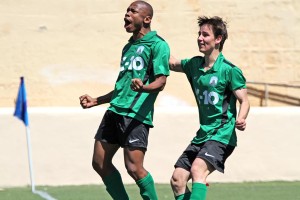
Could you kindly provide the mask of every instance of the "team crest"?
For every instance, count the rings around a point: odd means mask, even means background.
[[[214,87],[215,86],[216,86],[218,81],[218,77],[214,76],[212,76],[210,80],[209,84]]]
[[[143,46],[139,46],[136,52],[138,55],[141,55],[144,50],[145,47]]]

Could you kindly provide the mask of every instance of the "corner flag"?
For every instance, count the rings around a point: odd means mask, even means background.
[[[15,117],[17,117],[24,122],[25,126],[28,126],[29,124],[28,120],[27,105],[26,89],[25,88],[24,78],[22,76],[20,79],[20,84],[17,98],[16,102],[16,106],[14,114]]]
[[[20,83],[16,104],[14,115],[16,117],[23,121],[26,127],[27,146],[28,150],[28,156],[30,175],[31,185],[31,189],[34,194],[38,194],[39,195],[43,198],[47,200],[56,200],[56,199],[52,197],[47,193],[43,191],[41,191],[35,190],[34,176],[33,172],[32,161],[31,150],[30,135],[29,124],[27,108],[27,101],[25,85],[24,81],[24,77],[20,77]]]

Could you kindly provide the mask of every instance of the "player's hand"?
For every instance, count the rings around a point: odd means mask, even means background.
[[[84,109],[92,107],[96,105],[97,105],[97,99],[93,98],[86,94],[84,95],[83,95],[79,97],[80,103],[80,104]]]
[[[133,91],[141,92],[143,89],[143,85],[144,85],[141,79],[135,78],[131,80],[131,84],[130,86]]]
[[[246,120],[244,119],[239,119],[239,117],[236,121],[235,127],[239,130],[242,131],[244,131],[246,127]]]

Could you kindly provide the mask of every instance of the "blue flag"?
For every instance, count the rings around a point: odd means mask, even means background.
[[[24,122],[25,126],[28,126],[29,124],[28,120],[27,105],[26,89],[25,88],[24,78],[22,77],[19,79],[21,80],[20,83],[18,94],[16,102],[16,106],[14,114],[15,117],[17,117]]]

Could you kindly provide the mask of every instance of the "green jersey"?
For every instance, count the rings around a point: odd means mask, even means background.
[[[225,59],[221,52],[216,61],[211,69],[204,71],[203,65],[204,63],[204,57],[197,56],[190,59],[185,59],[181,61],[182,67],[191,85],[194,95],[196,99],[199,111],[200,128],[197,132],[197,135],[193,138],[192,143],[198,144],[210,140],[214,140],[228,145],[236,146],[237,142],[237,138],[235,130],[236,110],[236,104],[237,100],[232,91],[243,88],[246,88],[246,81],[240,69]]]
[[[170,50],[168,45],[162,38],[157,35],[156,31],[151,31],[141,38],[134,41],[132,37],[130,39],[128,43],[123,48],[120,66],[120,72],[115,85],[113,96],[111,100],[109,109],[118,114],[131,117],[151,126],[153,126],[153,119],[154,105],[158,92],[152,93],[135,92],[130,88],[131,80],[134,78],[138,78],[142,80],[145,85],[149,84],[155,80],[155,76],[160,75],[168,76],[170,72],[169,69],[169,64]]]

